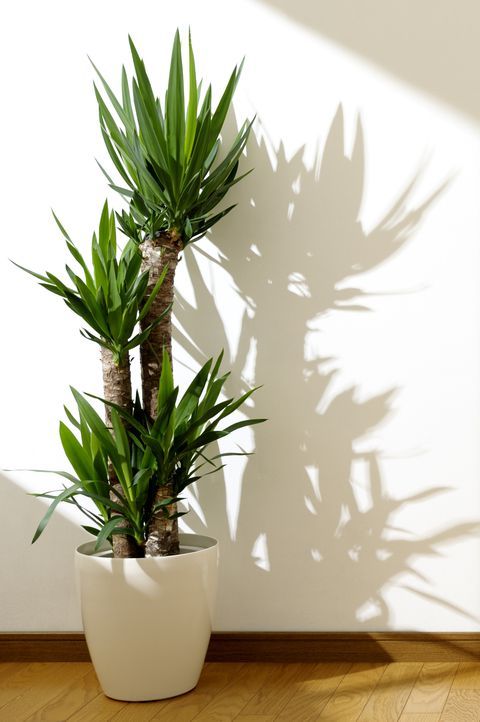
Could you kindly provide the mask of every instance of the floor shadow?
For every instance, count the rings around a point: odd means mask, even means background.
[[[237,528],[229,534],[224,477],[211,477],[197,486],[194,507],[199,506],[199,514],[186,517],[192,530],[217,536],[221,541],[220,598],[216,629],[231,629],[232,610],[241,615],[240,629],[336,629],[389,629],[392,614],[384,598],[384,589],[409,574],[416,576],[411,560],[437,553],[438,546],[472,535],[479,526],[467,522],[418,539],[394,527],[397,511],[448,490],[436,487],[408,498],[393,498],[387,491],[382,472],[382,448],[359,454],[356,444],[387,420],[396,389],[362,400],[354,387],[332,396],[330,389],[341,361],[308,350],[306,341],[313,325],[321,333],[321,320],[328,314],[368,312],[369,295],[355,285],[355,276],[387,261],[409,241],[442,188],[418,204],[413,201],[417,173],[374,229],[366,232],[359,218],[364,192],[363,129],[359,120],[351,157],[346,157],[342,108],[338,108],[316,168],[305,169],[302,149],[288,160],[281,146],[274,155],[265,140],[250,141],[247,164],[255,168],[255,179],[239,188],[237,200],[242,210],[237,221],[232,214],[212,237],[219,254],[210,258],[215,272],[227,272],[245,306],[238,343],[232,345],[230,329],[222,318],[223,300],[205,277],[205,249],[185,253],[185,260],[195,293],[195,303],[178,293],[176,303],[177,341],[198,364],[220,347],[230,350],[225,366],[233,369],[228,395],[240,393],[248,382],[264,383],[252,413],[269,417],[269,422],[255,429],[255,454],[249,458],[243,474]],[[432,593],[428,601],[465,613]],[[363,489],[359,491],[354,468],[363,464]]]
[[[319,4],[308,0],[299,0],[293,3],[286,0],[259,0],[263,4],[269,6],[307,28],[334,41],[373,62],[384,70],[448,104],[477,121],[480,119],[480,95],[471,91],[477,84],[478,50],[477,30],[480,20],[480,5],[474,0],[464,0],[456,6],[448,0],[425,0],[419,4],[409,0],[393,3],[380,0],[366,0],[359,2],[344,0]]]

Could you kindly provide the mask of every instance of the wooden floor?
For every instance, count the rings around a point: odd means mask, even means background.
[[[308,722],[313,720],[375,722],[459,722],[480,721],[480,663],[402,663],[380,664],[358,663],[281,664],[259,663],[210,663],[206,665],[197,688],[188,694],[165,701],[138,703],[126,703],[112,700],[103,695],[92,667],[89,663],[0,663],[0,721],[5,722],[43,721],[62,722],[66,720],[92,722],[111,720],[118,722],[143,722],[149,720],[163,720],[167,722],[226,722],[233,720],[248,722],[270,722],[274,720]]]

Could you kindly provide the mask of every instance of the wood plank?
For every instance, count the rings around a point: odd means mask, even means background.
[[[278,715],[292,698],[302,682],[311,679],[315,666],[314,664],[298,663],[277,664],[268,676],[262,686],[242,710],[242,715],[256,716],[261,715]]]
[[[450,692],[444,709],[440,717],[441,722],[480,722],[480,690],[474,689],[455,689]]]
[[[416,682],[403,711],[403,715],[418,713],[441,713],[443,709],[458,668],[458,664],[454,663],[425,663],[422,668]]]
[[[0,686],[3,686],[9,678],[15,675],[23,669],[24,669],[26,665],[22,663],[15,662],[5,663],[0,663]]]
[[[25,664],[19,663],[16,672],[5,677],[0,687],[0,708],[4,706],[12,700],[20,696],[32,687],[36,679],[39,679],[41,684],[42,675],[45,674],[48,678],[51,674],[53,664],[43,663],[39,663]],[[54,674],[58,673],[61,668],[62,664],[56,664]]]
[[[234,719],[237,715],[241,713],[250,700],[262,686],[274,667],[274,664],[262,663],[252,663],[244,666],[232,681],[225,686],[195,718],[195,722],[223,722]]]
[[[359,722],[397,722],[420,673],[422,667],[421,663],[391,663],[385,670],[379,683],[372,693],[362,713],[358,718]]]
[[[25,720],[25,722],[63,722],[102,692],[96,675],[91,664],[87,664],[85,673],[76,678],[44,706],[38,710]]]
[[[47,704],[74,680],[84,675],[88,670],[88,663],[55,663],[44,665],[39,669],[31,669],[35,666],[30,664],[30,678],[28,688],[0,709],[0,721],[5,722],[12,722],[12,720],[25,720],[35,712]]]
[[[461,663],[458,667],[452,686],[452,690],[459,689],[480,689],[480,664],[476,663]]]
[[[136,702],[129,702],[126,706],[121,709],[109,719],[116,722],[150,722],[161,709],[165,706],[166,702],[165,700],[160,700],[156,701]]]
[[[125,707],[128,703],[121,701],[110,699],[101,693],[79,710],[68,718],[69,722],[106,722],[112,718],[119,710]]]
[[[296,691],[277,718],[279,720],[285,720],[289,722],[312,722],[316,720],[332,695],[352,665],[343,661],[335,663],[320,663],[315,665],[310,679],[300,682]]]
[[[207,663],[205,666],[196,688],[185,695],[168,700],[160,712],[152,718],[156,720],[164,720],[164,722],[188,722],[196,717],[234,678],[238,676],[245,666],[243,663]],[[130,722],[126,716],[124,722]]]
[[[322,663],[315,665],[216,663],[207,664],[196,689],[177,698],[155,702],[127,703],[109,699],[102,694],[90,664],[42,663],[8,663],[0,666],[0,722],[63,722],[67,720],[133,722],[144,722],[161,719],[165,722],[225,722],[233,719],[245,722],[312,722],[317,719],[344,722],[354,719],[371,722],[459,722],[480,721],[479,665],[421,664],[392,663],[388,665],[335,663]],[[284,688],[289,688],[286,702],[274,699],[276,693],[285,701]]]
[[[357,720],[386,669],[387,665],[363,663],[354,663],[344,677],[318,717],[319,720],[330,720],[330,722],[348,722]]]

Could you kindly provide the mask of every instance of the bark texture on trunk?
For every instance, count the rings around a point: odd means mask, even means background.
[[[127,357],[121,364],[116,365],[114,361],[112,352],[108,349],[101,347],[101,353],[103,380],[104,394],[105,399],[120,406],[130,413],[132,406],[132,392],[130,370],[130,359]],[[105,406],[106,421],[109,426],[111,422],[110,407]]]
[[[178,519],[169,519],[165,517],[161,510],[152,515],[148,530],[148,535],[145,548],[145,556],[166,556],[178,554],[180,550],[179,546],[178,527]],[[164,499],[173,496],[173,489],[171,483],[158,488],[155,495],[153,506]],[[169,515],[176,512],[176,503],[167,506],[167,510]]]
[[[155,237],[146,239],[141,246],[143,255],[142,270],[149,270],[149,279],[147,289],[147,295],[151,292],[166,265],[168,269],[162,285],[155,299],[141,324],[142,330],[157,319],[173,301],[174,295],[174,280],[179,254],[183,247],[181,237],[173,230],[166,232],[162,232]],[[172,326],[171,315],[171,309],[152,331],[147,340],[141,347],[141,364],[143,403],[145,409],[153,419],[157,414],[157,396],[162,364],[162,357],[163,347],[167,350],[171,361]]]
[[[183,247],[182,239],[176,231],[172,229],[158,234],[154,237],[146,239],[142,244],[142,253],[143,257],[142,270],[149,270],[148,294],[152,289],[166,266],[168,268],[164,281],[154,301],[142,323],[142,330],[153,322],[173,303],[175,271],[179,260],[178,256]],[[144,408],[153,419],[157,417],[157,397],[162,365],[163,348],[165,348],[172,360],[172,314],[170,309],[154,329],[146,342],[141,347],[142,390]],[[179,553],[178,520],[166,518],[161,511],[152,515],[149,527],[145,551],[146,556],[165,556]],[[153,502],[153,506],[160,501],[174,495],[171,483],[157,489]],[[169,515],[176,512],[176,504],[172,504],[167,507]]]
[[[130,368],[130,361],[128,357],[120,364],[116,365],[111,351],[101,346],[101,352],[104,392],[104,399],[120,406],[128,411],[131,411],[132,399]],[[143,556],[143,552],[132,536],[115,534],[112,539],[114,557],[126,558]],[[110,498],[116,503],[121,495],[121,486],[117,479],[112,465],[109,463],[108,471],[110,487]],[[111,425],[110,407],[105,406],[106,424]],[[127,526],[127,521],[121,521],[118,526]]]

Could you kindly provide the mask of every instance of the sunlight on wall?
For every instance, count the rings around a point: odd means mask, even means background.
[[[201,71],[217,89],[244,54],[246,62],[236,101],[236,118],[258,114],[244,166],[255,170],[230,195],[238,206],[194,252],[186,252],[178,272],[176,374],[184,382],[196,364],[224,348],[232,374],[229,393],[239,393],[246,384],[263,384],[249,413],[269,417],[269,423],[238,435],[235,442],[256,455],[228,464],[224,475],[208,477],[193,493],[187,527],[219,537],[222,546],[217,630],[351,630],[368,629],[469,630],[479,628],[480,599],[478,525],[480,518],[479,452],[480,402],[479,285],[480,251],[480,126],[463,111],[421,90],[321,32],[321,15],[309,28],[254,0],[240,0],[234,24],[227,2],[179,0],[173,7],[137,0],[134,14],[125,0],[66,7],[57,0],[38,4],[25,0],[11,8],[11,25],[0,50],[6,68],[13,51],[18,65],[5,81],[12,109],[28,106],[33,111],[1,118],[6,146],[1,194],[9,199],[9,213],[3,220],[9,256],[36,269],[60,270],[64,262],[62,243],[48,214],[52,205],[79,245],[86,247],[107,190],[92,158],[106,158],[98,131],[87,51],[110,80],[127,57],[127,32],[133,35],[157,84],[163,86],[173,30],[190,25]],[[96,393],[102,390],[97,350],[82,341],[69,314],[8,263],[5,252],[1,260],[0,302],[5,310],[15,302],[15,316],[5,314],[4,334],[10,345],[4,357],[3,467],[64,468],[56,429],[69,384]],[[18,581],[18,564],[8,565],[4,587],[12,591],[0,619],[2,629],[71,629],[77,626],[71,558],[79,534],[63,511],[48,543],[55,555],[35,553],[36,568],[44,580],[54,579],[55,606],[49,607],[47,586],[32,617],[28,578]],[[17,486],[4,481],[5,504],[17,513],[16,538],[25,560],[37,506],[23,520]],[[12,478],[26,489],[47,488],[38,477],[28,474]],[[19,148],[29,167],[18,163]]]

